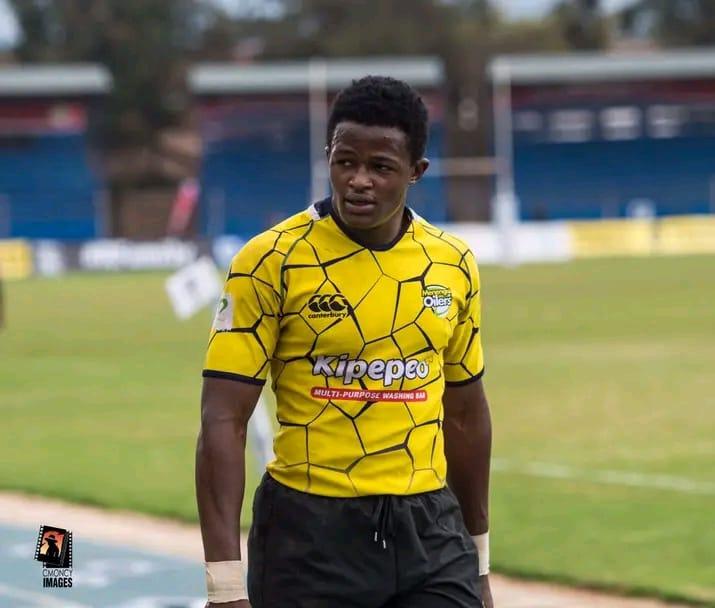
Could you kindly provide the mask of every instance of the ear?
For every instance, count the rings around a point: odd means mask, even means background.
[[[412,171],[409,182],[411,185],[417,183],[423,176],[427,170],[429,166],[430,162],[427,158],[422,158],[415,163],[412,167]]]

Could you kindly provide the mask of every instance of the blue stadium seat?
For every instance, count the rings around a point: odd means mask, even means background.
[[[99,177],[92,171],[88,157],[88,147],[85,135],[40,135],[0,140],[0,232],[0,236],[35,238],[68,239],[86,239],[96,237],[94,200],[101,187]]]
[[[628,141],[597,141],[567,144],[517,142],[515,149],[515,180],[523,219],[583,219],[626,216],[629,202],[638,199],[651,200],[658,215],[706,213],[710,210],[710,188],[715,186],[715,139],[703,137],[681,137],[673,139],[640,139]]]

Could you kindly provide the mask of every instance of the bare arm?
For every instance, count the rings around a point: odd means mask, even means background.
[[[445,452],[448,470],[448,484],[458,499],[467,529],[471,535],[483,534],[489,530],[488,506],[489,490],[489,480],[492,434],[490,411],[481,379],[466,385],[455,387],[446,387],[443,399],[444,407],[444,422]],[[483,599],[486,607],[492,607],[493,603],[487,577],[483,576],[482,581]]]
[[[204,551],[206,561],[231,561],[241,559],[240,540],[240,517],[245,485],[245,450],[248,421],[260,396],[261,387],[246,383],[216,378],[205,378],[201,398],[201,426],[198,438],[196,457],[196,492]],[[232,603],[219,606],[247,606],[249,603]]]
[[[466,526],[472,535],[481,534],[489,530],[488,514],[489,476],[492,434],[490,413],[482,381],[481,379],[466,385],[457,387],[446,387],[443,399],[444,413],[445,454],[447,460],[449,485],[459,501]]]

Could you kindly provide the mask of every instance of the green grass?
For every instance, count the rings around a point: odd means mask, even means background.
[[[713,484],[715,472],[715,259],[708,257],[590,261],[566,265],[483,270],[484,334],[488,371],[485,379],[495,423],[495,456],[523,466],[534,461],[570,466],[586,472],[608,470],[670,475]],[[530,575],[715,602],[715,496],[530,477],[513,473],[495,473],[493,480],[492,522],[495,566],[504,570]]]
[[[484,336],[488,372],[485,379],[495,423],[495,457],[515,467],[515,472],[495,471],[492,483],[492,560],[497,571],[715,604],[715,495],[595,483],[593,472],[612,470],[683,478],[712,486],[715,479],[715,258],[686,258],[622,259],[504,269],[483,268]],[[0,334],[0,486],[112,507],[133,509],[195,521],[193,458],[199,418],[200,368],[211,315],[207,312],[184,324],[175,321],[163,291],[163,274],[103,275],[71,275],[58,280],[32,280],[6,284],[7,326]],[[568,466],[583,472],[583,479],[550,479],[526,475],[517,470],[534,462]]]
[[[129,508],[189,519],[195,518],[192,475],[192,453],[197,431],[202,339],[206,334],[207,316],[178,325],[163,294],[162,276],[153,274],[101,275],[71,275],[60,280],[35,280],[7,285],[7,326],[0,339],[0,359],[7,363],[0,368],[0,398],[3,414],[2,434],[7,438],[0,448],[0,483],[4,486],[106,506]]]

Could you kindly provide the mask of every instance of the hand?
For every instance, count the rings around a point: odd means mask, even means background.
[[[222,603],[215,603],[207,602],[204,608],[251,608],[250,604],[248,600],[240,600],[236,601]]]
[[[492,597],[488,575],[484,575],[479,577],[479,581],[481,585],[483,608],[494,608],[494,602]]]

